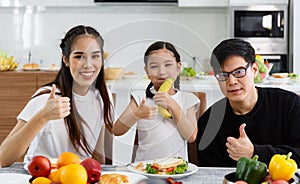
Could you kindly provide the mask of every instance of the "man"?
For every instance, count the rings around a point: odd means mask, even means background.
[[[235,167],[238,160],[242,157],[252,158],[255,154],[259,156],[258,160],[268,164],[271,158],[274,154],[285,154],[292,152],[292,157],[300,166],[300,97],[295,93],[277,88],[264,88],[256,87],[254,83],[254,78],[258,71],[258,67],[255,61],[255,52],[252,46],[248,42],[238,39],[229,39],[221,42],[213,51],[210,62],[213,68],[221,90],[225,97],[211,106],[198,121],[198,136],[197,138],[199,166],[228,167]]]

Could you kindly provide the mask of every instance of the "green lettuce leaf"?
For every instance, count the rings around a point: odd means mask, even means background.
[[[179,165],[171,172],[167,172],[166,174],[172,175],[177,174],[181,174],[185,172],[188,168],[188,165],[186,161],[183,162],[183,163]]]
[[[150,174],[157,174],[158,172],[158,171],[152,168],[152,164],[146,164],[146,172]]]

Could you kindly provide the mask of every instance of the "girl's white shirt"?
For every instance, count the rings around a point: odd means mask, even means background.
[[[137,150],[135,162],[139,161],[152,160],[160,158],[173,157],[177,157],[179,156],[188,161],[187,142],[181,135],[178,129],[176,124],[173,119],[166,119],[161,117],[157,110],[157,115],[155,119],[149,120],[140,120],[137,122],[138,136],[138,143],[139,145]],[[195,106],[198,111],[200,101],[194,94],[186,92],[177,91],[176,95],[172,95],[172,97],[179,105],[184,113],[186,114],[188,109]],[[131,94],[137,104],[140,104],[142,99],[146,97],[145,91],[136,91]],[[149,98],[146,99],[146,104],[151,105],[155,105],[153,100]]]
[[[87,158],[92,156],[85,153],[81,148],[78,154],[73,146],[69,138],[66,126],[63,119],[59,119],[57,120],[51,120],[48,122],[46,124],[35,137],[30,145],[26,155],[25,154],[24,161],[25,163],[29,162],[33,156],[38,155],[43,155],[49,158],[57,158],[61,153],[66,151],[76,153],[81,156],[82,159]],[[89,89],[88,93],[84,96],[77,95],[73,91],[73,97],[74,103],[79,114],[84,120],[87,124],[81,123],[87,141],[90,145],[93,151],[96,146],[101,129],[104,125],[103,110],[103,104],[101,96],[99,91],[95,89]],[[17,117],[18,120],[23,120],[27,122],[41,109],[43,108],[49,98],[49,94],[44,94],[31,99],[22,111]],[[51,89],[51,87],[43,87],[37,90],[36,94],[43,90],[47,89]],[[112,98],[112,93],[107,89],[111,100]],[[58,88],[56,92],[60,92]]]

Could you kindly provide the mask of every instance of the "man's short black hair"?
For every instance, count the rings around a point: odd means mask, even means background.
[[[216,72],[220,71],[220,70],[224,63],[229,57],[234,56],[239,56],[244,58],[246,62],[251,64],[255,62],[255,51],[254,49],[249,42],[245,41],[241,39],[231,38],[233,39],[228,39],[223,41],[216,46],[212,52],[211,56],[210,63],[215,73]]]

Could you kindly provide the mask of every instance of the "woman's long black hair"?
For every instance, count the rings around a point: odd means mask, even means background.
[[[157,41],[149,46],[146,51],[144,55],[144,63],[146,67],[149,57],[152,53],[154,51],[162,49],[166,49],[173,53],[176,59],[176,63],[181,62],[180,56],[179,54],[173,45],[170,43],[162,41]],[[146,89],[146,97],[149,98],[153,98],[154,94],[153,94],[150,89],[155,85],[151,82],[150,82]],[[174,87],[178,89],[180,89],[180,79],[179,75],[178,75],[174,83]]]

